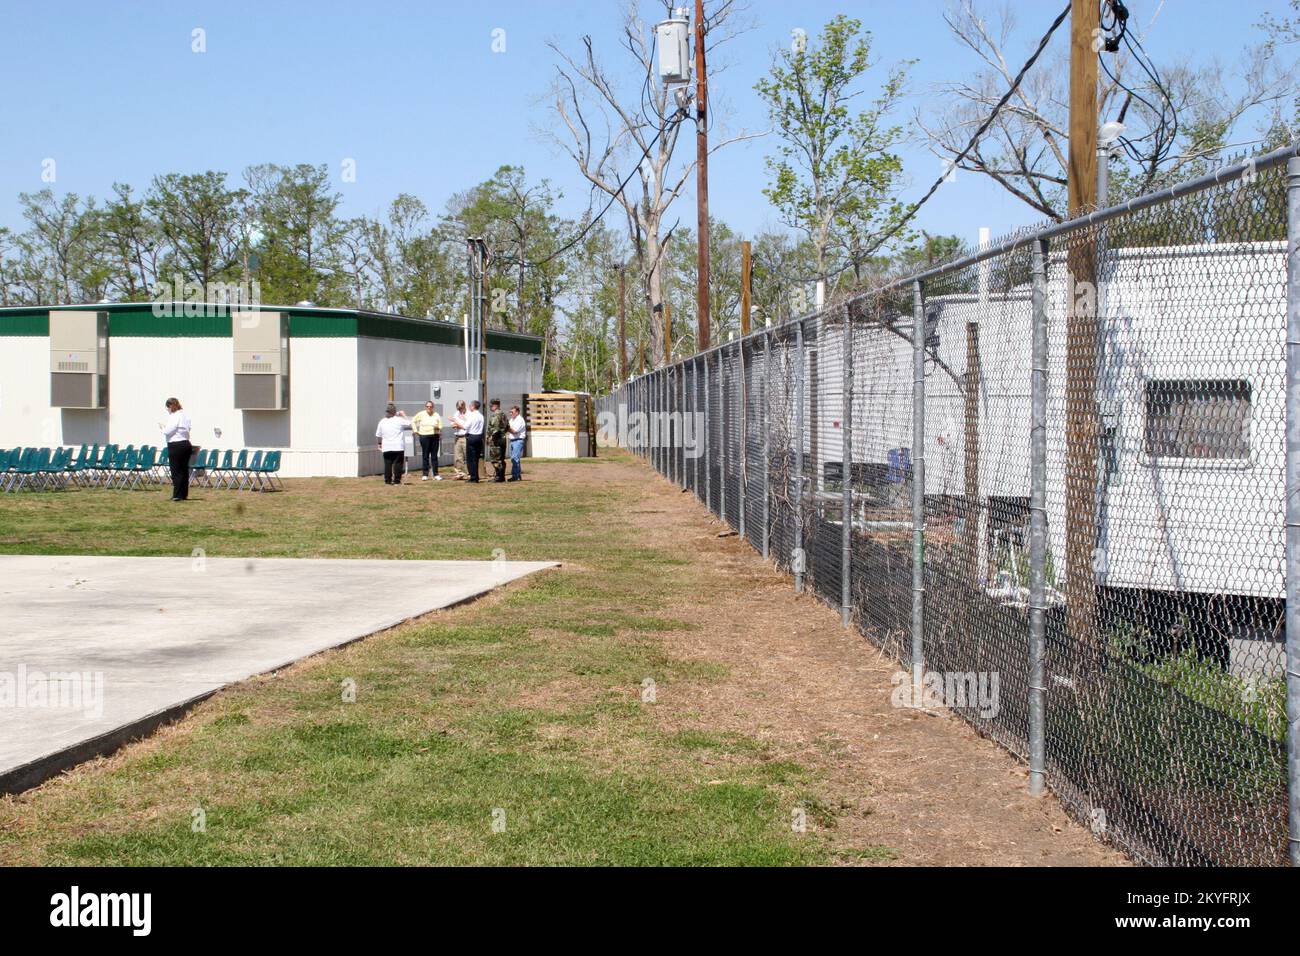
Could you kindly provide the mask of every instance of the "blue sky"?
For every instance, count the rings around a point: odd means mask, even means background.
[[[346,214],[377,213],[399,192],[415,193],[437,212],[450,195],[488,177],[501,163],[523,164],[531,176],[549,176],[566,194],[561,210],[574,216],[587,207],[588,192],[568,158],[558,154],[539,131],[551,122],[545,98],[555,62],[548,38],[576,51],[581,35],[590,32],[612,72],[628,59],[615,46],[621,0],[451,3],[262,1],[5,3],[0,3],[0,84],[9,94],[0,101],[0,225],[21,228],[16,193],[41,189],[42,160],[57,161],[56,190],[106,197],[117,180],[144,188],[155,173],[220,169],[235,175],[252,162],[328,163],[338,180],[344,158],[356,160],[356,182],[337,181]],[[916,58],[905,115],[934,107],[933,84],[960,78],[974,68],[973,57],[956,46],[940,17],[946,0],[884,0],[777,2],[753,0],[747,13],[755,28],[726,46],[712,89],[715,111],[730,129],[762,130],[767,122],[751,86],[795,27],[813,34],[840,10],[856,14],[875,35],[875,53],[883,63]],[[1267,10],[1283,11],[1286,0],[1166,0],[1147,48],[1163,62],[1217,55],[1227,64],[1261,34],[1253,27]],[[991,226],[995,234],[1036,219],[1031,211],[980,177],[961,173],[918,216],[921,227],[973,240],[979,226]],[[712,211],[747,235],[778,223],[761,194],[771,137],[729,147],[712,159]],[[1064,0],[1018,0],[1020,31],[1011,56],[1018,67]],[[939,173],[939,162],[918,145],[903,150],[909,182],[903,198],[918,196]],[[1135,23],[1142,24],[1161,6],[1159,0],[1129,0]],[[672,215],[694,221],[694,194],[686,193]],[[191,52],[191,30],[206,30],[207,53]],[[650,22],[659,18],[659,3],[640,2],[641,15]],[[493,29],[505,29],[506,52],[492,52]],[[1064,27],[1051,50],[1064,50]]]

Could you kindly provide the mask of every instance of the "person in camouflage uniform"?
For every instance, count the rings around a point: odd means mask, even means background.
[[[505,482],[505,469],[507,438],[509,430],[509,422],[507,417],[501,410],[499,399],[493,399],[490,403],[490,412],[486,425],[487,458],[493,469],[495,482]]]

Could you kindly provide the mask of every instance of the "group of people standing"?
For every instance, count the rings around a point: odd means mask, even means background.
[[[500,400],[492,399],[488,416],[483,416],[479,400],[457,401],[456,412],[448,420],[454,434],[453,479],[477,483],[484,457],[492,467],[494,482],[522,481],[521,460],[525,444],[527,427],[518,405],[510,407],[509,416],[502,412]],[[376,438],[384,459],[384,479],[386,484],[401,484],[405,457],[404,432],[409,430],[418,441],[422,471],[422,481],[444,479],[438,474],[441,438],[444,422],[431,401],[410,420],[392,404],[387,405],[385,416],[378,424]],[[511,464],[511,477],[505,477],[505,461],[508,452]]]

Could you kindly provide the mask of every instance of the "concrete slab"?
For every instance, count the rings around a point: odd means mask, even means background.
[[[80,761],[112,750],[183,714],[193,704],[226,685],[393,626],[429,611],[459,603],[535,571],[556,566],[554,562],[341,560],[52,556],[0,556],[0,793],[24,790]]]

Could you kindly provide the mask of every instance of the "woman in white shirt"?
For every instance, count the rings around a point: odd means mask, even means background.
[[[405,456],[405,432],[411,430],[413,424],[407,419],[404,411],[398,411],[395,405],[390,403],[386,408],[385,417],[379,421],[376,431],[377,446],[382,454],[384,462],[384,479],[386,484],[401,485]]]
[[[189,416],[183,409],[178,399],[171,396],[165,403],[169,413],[166,423],[159,424],[167,444],[173,489],[172,501],[187,501],[191,457],[193,448],[190,442],[191,421]]]
[[[521,414],[519,406],[512,406],[510,410],[509,427],[509,451],[511,466],[511,476],[508,481],[518,481],[522,479],[521,460],[524,449],[527,430],[525,421]]]

